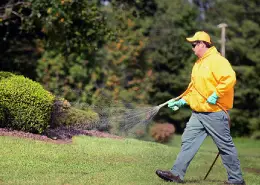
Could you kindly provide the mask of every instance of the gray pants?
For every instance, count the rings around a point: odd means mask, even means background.
[[[207,135],[211,136],[217,146],[221,156],[223,164],[227,171],[228,175],[228,182],[233,183],[239,183],[243,182],[243,179],[239,161],[237,151],[232,140],[228,123],[228,118],[224,110],[219,112],[207,113],[197,112],[193,112],[187,124],[182,137],[182,144],[180,153],[178,155],[174,165],[170,171],[175,175],[177,175],[183,180],[184,177],[189,164],[197,152],[199,148],[205,139]]]

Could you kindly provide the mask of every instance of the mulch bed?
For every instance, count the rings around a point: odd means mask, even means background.
[[[25,138],[47,142],[59,144],[67,144],[72,142],[72,137],[78,135],[84,135],[98,137],[105,138],[122,139],[124,138],[114,135],[108,133],[95,130],[82,130],[70,128],[61,127],[61,128],[52,129],[48,129],[45,135],[35,134],[21,131],[13,130],[5,128],[0,128],[0,136],[10,136],[14,137]]]

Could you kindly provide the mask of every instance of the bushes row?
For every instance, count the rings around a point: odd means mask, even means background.
[[[55,128],[61,126],[68,126],[81,127],[85,129],[98,128],[98,115],[91,110],[87,109],[83,110],[70,106],[69,102],[63,99],[57,98],[52,94],[43,88],[40,84],[20,75],[15,75],[9,72],[0,72],[0,127],[10,128],[12,129],[35,133],[43,133],[49,127]]]

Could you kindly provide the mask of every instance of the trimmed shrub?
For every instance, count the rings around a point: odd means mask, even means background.
[[[155,124],[155,125],[151,127],[150,133],[153,138],[154,138],[156,142],[165,143],[167,143],[172,137],[175,132],[175,128],[172,124],[166,123],[164,124]]]
[[[50,119],[53,104],[54,100],[54,96],[43,88],[40,84],[22,76],[11,75],[11,77],[0,80],[0,106],[4,111],[4,116],[5,120],[1,126],[7,127],[18,130],[26,131],[36,133],[42,133],[48,126]]]
[[[3,106],[0,106],[0,127],[3,127],[4,126],[5,118],[5,110]]]
[[[5,110],[6,111],[5,107],[2,106],[4,105],[0,105],[0,127],[3,127],[5,122],[5,116],[6,118],[5,114]],[[3,78],[4,79],[14,76],[14,74],[10,72],[0,71],[0,82]]]
[[[56,99],[54,105],[51,118],[51,128],[54,128],[62,126],[71,126],[84,129],[91,129],[95,128],[95,129],[99,127],[99,117],[97,113],[90,109],[89,109],[82,107],[80,108],[72,107],[68,101],[63,99]]]
[[[0,71],[0,82],[3,78],[4,79],[14,76],[14,74],[10,72]]]

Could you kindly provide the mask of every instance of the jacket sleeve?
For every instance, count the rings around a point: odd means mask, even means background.
[[[221,59],[213,64],[213,68],[212,72],[216,80],[217,80],[216,93],[218,97],[222,97],[225,93],[226,92],[233,88],[236,82],[236,76],[235,72],[232,68],[230,64],[227,60],[223,58],[223,60],[221,57]]]
[[[190,98],[190,94],[191,96],[190,92],[192,91],[193,82],[191,81],[188,86],[185,92],[183,97],[181,98],[184,99],[187,103],[188,104],[189,104]]]

